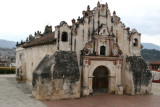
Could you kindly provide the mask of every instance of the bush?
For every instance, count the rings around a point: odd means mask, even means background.
[[[15,74],[15,68],[0,68],[0,74]]]

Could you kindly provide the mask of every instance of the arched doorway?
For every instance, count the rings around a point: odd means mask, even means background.
[[[93,88],[93,93],[106,92],[108,92],[109,81],[108,76],[109,75],[108,70],[107,68],[103,66],[100,66],[98,67],[94,70],[93,75],[94,76],[93,79],[93,86],[92,84]]]

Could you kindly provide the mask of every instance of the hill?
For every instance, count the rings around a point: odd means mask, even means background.
[[[143,49],[152,49],[159,50],[160,52],[160,46],[150,43],[142,43],[143,47]]]
[[[16,47],[16,42],[12,41],[8,41],[6,40],[0,39],[0,48],[11,48],[11,49]]]
[[[160,51],[153,49],[142,49],[141,52],[141,54],[143,58],[148,64],[152,62],[160,62]]]
[[[9,57],[15,57],[16,53],[15,49],[4,48],[0,48],[0,60],[4,60],[8,58]]]

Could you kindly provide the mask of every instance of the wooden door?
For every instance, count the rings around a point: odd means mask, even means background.
[[[93,91],[96,92],[107,92],[108,88],[108,72],[106,67],[102,66],[98,67],[97,67],[94,72],[93,75],[94,76],[93,81]]]

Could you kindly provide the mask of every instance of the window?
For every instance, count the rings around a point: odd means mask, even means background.
[[[100,49],[100,55],[105,55],[105,50],[106,50],[105,46],[101,46]]]
[[[68,33],[67,32],[63,32],[62,35],[62,36],[61,40],[65,42],[68,41]]]
[[[133,41],[133,46],[138,46],[138,39],[136,37]]]

